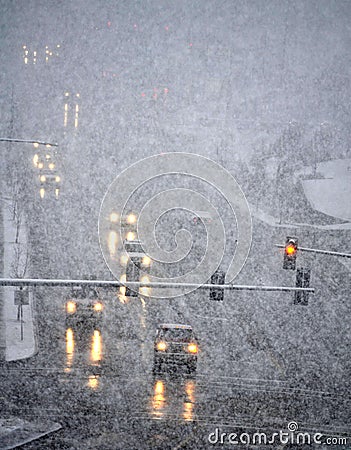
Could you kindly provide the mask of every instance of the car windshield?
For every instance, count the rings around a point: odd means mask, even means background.
[[[192,330],[188,329],[174,328],[165,328],[167,329],[162,329],[159,334],[159,337],[166,340],[167,341],[172,341],[187,342],[192,340],[193,338],[193,334]]]
[[[125,245],[125,250],[130,253],[143,253],[143,251],[142,244],[139,242],[125,242],[124,247]]]

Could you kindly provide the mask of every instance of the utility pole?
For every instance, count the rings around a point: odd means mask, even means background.
[[[1,361],[5,360],[6,346],[5,321],[4,294],[4,290],[2,287],[0,290],[0,359]],[[0,182],[0,188],[2,193],[7,193],[7,179],[8,163],[8,159],[2,158],[3,163],[1,166],[3,167],[3,171]],[[10,115],[10,119],[8,129],[9,135],[13,134],[14,124],[14,88],[12,83],[11,90],[11,97],[10,102],[11,106]],[[0,238],[4,244],[4,236],[4,218],[3,208],[6,203],[2,201],[0,209]],[[4,245],[0,246],[0,266],[3,274],[4,272]],[[11,147],[12,143],[8,142],[7,154],[11,157]]]
[[[58,144],[45,141],[36,140],[30,139],[7,138],[0,137],[0,142],[19,143],[30,143],[34,145],[44,145],[48,147],[58,147]]]

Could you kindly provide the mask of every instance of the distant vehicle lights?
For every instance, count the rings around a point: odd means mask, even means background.
[[[66,304],[66,312],[70,314],[72,314],[76,312],[76,303],[73,301],[68,301]]]
[[[115,223],[117,223],[119,218],[118,214],[114,212],[113,211],[110,215],[110,222]]]
[[[101,312],[103,309],[103,304],[100,302],[98,302],[94,304],[94,310],[97,312]]]
[[[137,219],[136,215],[132,213],[128,215],[127,218],[127,223],[130,224],[135,224]]]

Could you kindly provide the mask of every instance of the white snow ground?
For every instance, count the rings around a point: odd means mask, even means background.
[[[351,229],[351,158],[324,162],[317,165],[317,173],[324,178],[301,180],[304,192],[313,209],[338,219],[349,220],[350,222],[330,225],[320,225],[305,223],[279,223],[279,219],[269,214],[269,212],[264,211],[252,206],[252,214],[262,221],[272,226],[279,227],[289,227],[293,226],[300,227],[308,227],[327,230],[344,230]],[[312,175],[313,167],[309,167],[294,175]]]

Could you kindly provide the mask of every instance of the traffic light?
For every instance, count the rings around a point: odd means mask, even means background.
[[[140,275],[141,260],[142,259],[133,257],[134,258],[130,258],[127,264],[126,271],[126,282],[136,281],[137,282],[139,281]],[[128,297],[138,297],[138,293],[139,289],[138,287],[134,288],[134,290],[128,287],[126,287],[126,291],[125,295]]]
[[[298,268],[296,274],[296,287],[308,288],[310,284],[310,274],[311,270],[306,268]],[[303,292],[295,292],[294,304],[298,304],[306,306],[308,305],[308,297],[309,293],[307,292],[301,291]]]
[[[291,270],[295,270],[296,266],[296,261],[298,245],[298,239],[294,237],[287,237],[285,246],[284,251],[283,269]]]
[[[210,300],[219,301],[223,301],[224,299],[224,289],[220,288],[212,288],[211,286],[210,291]],[[211,277],[211,284],[224,284],[225,280],[225,273],[222,271],[216,271]]]
[[[94,287],[87,285],[83,285],[76,287],[72,286],[72,298],[83,299],[87,298],[91,299],[95,299],[99,297],[97,291]],[[86,275],[87,274],[83,275],[83,280],[89,280],[93,281],[97,279],[98,278],[94,275]]]

